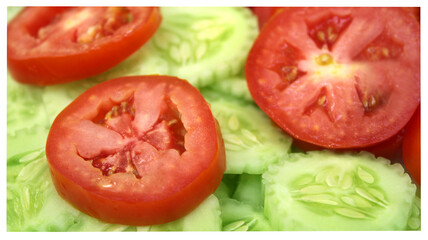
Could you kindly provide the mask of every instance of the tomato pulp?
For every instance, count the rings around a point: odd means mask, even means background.
[[[83,93],[58,115],[51,127],[46,146],[46,153],[55,187],[60,195],[81,211],[106,222],[133,225],[149,225],[165,223],[182,217],[196,207],[218,187],[225,169],[225,152],[220,130],[207,104],[198,90],[185,81],[174,77],[158,76],[139,76],[118,78],[97,85]]]
[[[78,80],[99,74],[118,64],[138,49],[154,34],[161,22],[160,8],[154,7],[26,7],[8,24],[7,43],[7,56],[8,68],[12,76],[19,82],[40,85],[50,85]]]
[[[327,148],[357,148],[370,146],[390,138],[399,132],[409,120],[420,101],[420,32],[419,23],[401,8],[292,8],[278,13],[265,25],[250,52],[246,66],[246,76],[249,89],[255,101],[264,112],[284,130],[299,140]]]

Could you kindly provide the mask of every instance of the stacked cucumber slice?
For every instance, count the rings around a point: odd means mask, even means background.
[[[421,210],[421,201],[416,192],[416,188],[400,164],[391,165],[388,160],[365,153],[335,153],[326,151],[320,152],[297,153],[291,150],[292,139],[276,126],[253,102],[247,88],[243,70],[247,54],[258,33],[257,20],[247,8],[184,8],[166,7],[161,9],[163,20],[159,30],[147,44],[119,65],[100,75],[76,82],[46,87],[38,87],[19,84],[8,75],[7,88],[7,227],[9,231],[243,231],[298,230],[420,230]],[[50,125],[58,113],[85,90],[96,84],[118,76],[160,74],[177,76],[187,80],[199,89],[211,106],[211,110],[218,121],[224,138],[227,162],[226,173],[217,191],[203,202],[198,208],[183,218],[166,224],[140,227],[107,224],[79,212],[59,197],[52,183],[44,150],[44,146]],[[18,12],[20,8],[8,8],[8,20]]]

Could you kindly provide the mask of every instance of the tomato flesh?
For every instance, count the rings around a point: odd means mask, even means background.
[[[420,100],[420,42],[419,25],[415,19],[399,8],[291,8],[276,14],[264,27],[250,52],[246,66],[246,76],[249,89],[257,104],[282,128],[296,139],[316,145],[329,148],[358,148],[374,145],[392,137],[407,123]]]
[[[219,128],[214,119],[207,104],[198,91],[185,81],[173,77],[155,76],[142,76],[140,77],[126,77],[108,81],[91,88],[70,104],[55,120],[50,131],[46,147],[46,152],[55,186],[61,196],[83,212],[107,222],[134,225],[150,225],[168,222],[183,216],[192,210],[207,197],[214,192],[221,180],[225,167],[225,158],[224,147]]]
[[[161,18],[159,9],[151,7],[29,7],[22,10],[8,25],[7,50],[8,68],[12,76],[19,82],[40,85],[50,85],[78,80],[99,74],[118,64],[142,46],[155,32],[160,24]]]

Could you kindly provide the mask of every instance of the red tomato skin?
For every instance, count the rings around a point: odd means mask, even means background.
[[[421,122],[420,107],[418,107],[413,116],[407,125],[404,137],[403,144],[403,161],[406,168],[417,184],[418,183],[421,187]]]
[[[156,7],[149,8],[150,15],[146,22],[120,38],[113,39],[109,42],[106,42],[101,46],[92,47],[85,51],[78,51],[74,53],[66,55],[46,56],[21,56],[15,53],[17,50],[12,48],[9,43],[15,41],[8,38],[8,50],[7,59],[8,69],[13,77],[19,82],[26,84],[32,84],[44,86],[69,82],[78,80],[97,75],[113,67],[128,57],[146,42],[156,31],[160,24],[161,20],[160,10]],[[8,26],[8,37],[12,27],[18,27],[16,21],[24,12],[35,11],[43,13],[47,10],[37,7],[26,7]],[[62,11],[58,8],[56,11]]]
[[[106,222],[111,223],[140,226],[160,224],[172,221],[184,216],[194,209],[211,194],[216,190],[220,183],[225,169],[225,149],[219,125],[212,116],[200,116],[206,119],[212,119],[215,130],[207,129],[210,138],[216,139],[215,149],[211,151],[215,153],[211,158],[208,166],[201,171],[198,176],[183,188],[175,186],[174,192],[165,192],[154,197],[141,193],[131,193],[125,189],[110,193],[103,194],[102,189],[95,184],[96,179],[82,179],[78,174],[63,169],[74,162],[71,155],[76,155],[74,150],[58,151],[63,148],[56,144],[66,137],[66,132],[61,129],[53,130],[57,126],[63,126],[65,121],[75,114],[76,106],[88,105],[87,100],[98,93],[90,89],[75,100],[75,104],[69,106],[60,113],[53,123],[46,146],[46,153],[49,164],[53,182],[60,196],[82,212]],[[133,84],[142,77],[123,77],[102,83],[105,87],[109,85],[111,89],[118,89],[118,86],[125,84]],[[198,90],[181,80],[178,85],[183,88]],[[149,78],[162,80],[168,78],[178,80],[177,78],[160,76],[143,76]],[[90,163],[82,160],[86,166],[93,168]],[[109,178],[100,174],[97,178]],[[209,108],[206,102],[201,104]],[[205,123],[204,128],[208,127],[209,123]]]
[[[407,108],[405,114],[401,114],[400,120],[395,122],[393,126],[384,127],[382,130],[378,129],[378,133],[356,139],[352,139],[351,134],[345,134],[343,139],[339,140],[333,137],[331,141],[325,137],[334,131],[333,127],[330,132],[325,132],[324,135],[309,134],[301,129],[286,124],[284,120],[289,122],[295,117],[288,117],[288,119],[279,113],[276,105],[273,100],[277,100],[270,91],[269,78],[272,77],[270,70],[260,67],[264,62],[261,56],[257,56],[257,53],[263,52],[262,47],[264,43],[270,42],[269,47],[276,44],[274,39],[270,39],[267,37],[277,31],[280,32],[279,25],[289,22],[293,13],[301,10],[303,8],[290,8],[286,11],[281,11],[270,19],[264,27],[249,54],[246,65],[246,77],[250,92],[259,107],[278,125],[285,131],[299,141],[324,148],[335,149],[357,149],[370,147],[391,138],[402,129],[419,102],[420,94],[415,92],[411,94],[412,102]],[[391,9],[391,11],[396,11],[397,14],[401,14],[412,29],[416,29],[418,24],[415,20],[404,16],[404,10],[400,9]],[[420,87],[420,80],[412,82],[412,86],[415,90]],[[257,88],[263,84],[258,82],[267,82],[265,85],[267,90]],[[412,41],[419,43],[420,38],[416,37]],[[419,72],[414,71],[414,76],[420,77]],[[302,12],[313,9],[316,8],[306,8]],[[320,129],[325,128],[320,123]],[[408,53],[411,55],[420,52]],[[415,31],[415,35],[419,33],[419,31]],[[285,32],[285,29],[280,30]]]

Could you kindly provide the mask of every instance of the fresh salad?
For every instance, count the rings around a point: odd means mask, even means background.
[[[420,39],[419,8],[307,8],[261,7],[8,7],[7,140],[7,231],[246,231],[421,230],[420,167]]]

